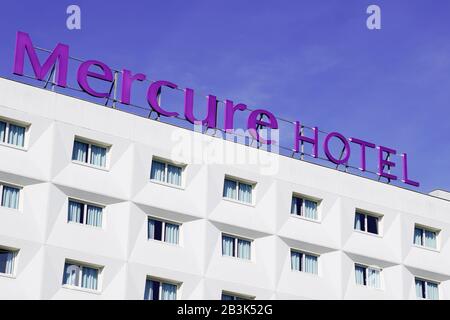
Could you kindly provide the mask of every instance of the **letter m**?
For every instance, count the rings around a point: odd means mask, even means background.
[[[69,54],[69,46],[59,43],[51,53],[43,65],[41,65],[37,56],[30,38],[28,34],[20,31],[17,33],[14,63],[14,74],[20,75],[22,76],[24,72],[24,62],[25,50],[28,55],[37,80],[43,80],[48,73],[51,67],[57,65],[57,86],[66,87],[67,83],[68,60]]]

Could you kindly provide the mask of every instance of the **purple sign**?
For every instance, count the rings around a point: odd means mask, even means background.
[[[338,132],[333,132],[326,135],[322,148],[328,160],[337,165],[347,165],[352,155],[351,143],[358,146],[360,150],[359,154],[360,168],[362,172],[366,171],[366,152],[368,148],[377,150],[378,158],[378,175],[391,181],[400,180],[404,183],[418,188],[420,183],[409,179],[408,172],[407,154],[401,154],[402,178],[400,179],[395,175],[385,171],[396,166],[395,162],[390,159],[390,155],[396,155],[396,150],[352,137],[348,139]],[[36,78],[44,81],[52,67],[56,66],[56,86],[66,87],[69,58],[69,46],[58,43],[42,66],[36,53],[29,35],[19,31],[17,35],[14,62],[14,74],[24,76],[24,62],[26,53],[29,59]],[[95,60],[87,60],[80,65],[77,72],[77,81],[81,89],[93,97],[110,98],[110,92],[98,92],[90,86],[89,81],[101,81],[113,84],[113,71],[103,62]],[[269,145],[277,143],[277,141],[263,138],[260,133],[260,128],[273,129],[278,129],[277,117],[269,111],[263,109],[259,109],[250,112],[247,119],[247,129],[253,138],[260,143]],[[184,118],[191,123],[201,123],[209,128],[219,128],[217,122],[217,98],[213,95],[208,95],[207,112],[205,119],[195,119],[194,114],[194,89],[185,88]],[[177,85],[171,82],[161,80],[150,83],[147,92],[147,101],[151,109],[155,111],[160,115],[167,117],[173,117],[180,116],[178,112],[168,110],[158,102],[162,87],[177,89]],[[295,121],[295,144],[293,151],[297,153],[302,152],[301,146],[308,144],[312,146],[312,156],[317,158],[319,154],[319,128],[314,126],[312,136],[305,136],[299,121]],[[124,104],[130,105],[132,85],[136,81],[142,81],[146,80],[146,75],[141,73],[133,74],[131,70],[123,69],[121,81],[122,87],[120,101]],[[240,103],[236,104],[230,100],[225,100],[225,109],[223,130],[228,132],[234,130],[234,119],[235,113],[247,110],[247,105]],[[331,152],[330,145],[332,140],[342,145],[342,154],[338,157]],[[94,68],[102,72],[90,71]]]

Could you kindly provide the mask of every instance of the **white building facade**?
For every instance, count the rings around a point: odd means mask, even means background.
[[[203,139],[201,134],[13,81],[0,79],[0,299],[319,299],[450,299],[450,193],[443,191],[423,194],[301,161],[213,138],[208,142],[255,155],[262,153],[279,164],[276,175],[263,175],[255,164],[208,164],[174,155],[181,141],[174,139],[180,132],[194,139]]]

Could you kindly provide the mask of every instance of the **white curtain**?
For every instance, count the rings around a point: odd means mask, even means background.
[[[161,300],[176,300],[177,288],[177,286],[172,284],[164,283],[162,283],[162,287]]]
[[[77,202],[71,201],[69,201],[68,218],[69,221],[72,222],[83,223],[83,217],[82,213],[83,209],[83,204]]]
[[[416,279],[415,282],[416,293],[416,297],[420,299],[421,298],[425,298],[424,292],[425,292],[424,284],[425,285],[424,281]]]
[[[165,164],[161,162],[154,160],[152,161],[151,174],[151,179],[163,182],[165,182]]]
[[[9,132],[8,143],[14,145],[22,147],[24,146],[25,128],[17,125],[10,124],[9,127]]]
[[[7,186],[3,186],[2,205],[4,207],[15,209],[18,209],[19,205],[19,199],[20,189],[12,187]]]
[[[153,300],[154,294],[154,290],[153,290],[155,282],[151,280],[146,280],[145,290],[144,295],[144,299],[147,300]],[[158,285],[159,287],[159,284]]]
[[[96,166],[105,167],[106,165],[106,148],[102,147],[94,146],[96,145],[91,145],[91,157],[90,162],[91,164]]]
[[[1,121],[0,122],[0,142],[5,142],[6,127],[6,123]]]
[[[88,289],[97,290],[98,280],[98,270],[93,268],[87,267],[82,267],[82,287]]]
[[[318,260],[316,256],[309,255],[305,255],[305,272],[313,274],[317,274],[318,272]]]
[[[65,263],[64,270],[64,275],[63,282],[64,284],[74,286],[78,286],[79,274],[79,270],[80,272],[79,266],[73,264]]]
[[[317,220],[317,203],[313,201],[307,200],[305,200],[305,217],[310,219]]]
[[[149,219],[148,220],[148,239],[155,239],[155,220]]]
[[[356,284],[363,285],[365,285],[365,280],[364,282],[365,276],[366,268],[365,268],[361,266],[355,266],[355,278]]]
[[[178,244],[179,238],[179,226],[174,224],[166,223],[165,226],[165,242],[171,243],[174,244]]]
[[[375,288],[380,288],[381,286],[380,271],[378,270],[369,268],[368,271],[368,286]]]
[[[301,262],[302,254],[298,252],[291,251],[291,270],[297,271],[301,271]]]
[[[421,246],[423,245],[422,239],[423,235],[423,230],[419,228],[415,228],[414,231],[414,244]]]
[[[365,224],[364,219],[365,221],[365,217],[364,215],[357,212],[355,214],[354,229],[357,230],[364,231],[365,229]]]
[[[250,241],[238,239],[238,258],[249,260],[251,259],[251,243]]]
[[[426,283],[427,289],[427,299],[434,300],[438,300],[439,298],[438,286],[436,283],[428,282]]]
[[[248,203],[252,203],[252,186],[248,184],[243,183],[239,183],[239,191],[238,200]]]
[[[179,186],[181,186],[181,180],[182,168],[171,165],[168,165],[168,179],[167,183]]]
[[[74,145],[73,149],[72,160],[74,160],[82,162],[87,162],[88,145],[85,143],[80,142],[78,141],[74,141]]]
[[[5,273],[6,274],[13,275],[14,271],[14,264],[16,252],[7,252],[6,255]]]
[[[226,236],[222,236],[222,255],[227,256],[234,256],[234,238]]]
[[[88,225],[100,227],[102,226],[102,215],[103,209],[99,207],[88,205],[87,208],[87,222],[86,222]]]
[[[436,233],[432,231],[429,231],[425,230],[425,238],[424,245],[427,247],[431,248],[436,249],[437,245],[436,238]]]
[[[230,199],[237,199],[236,189],[237,187],[237,183],[238,182],[227,179],[225,179],[224,184],[223,196]]]

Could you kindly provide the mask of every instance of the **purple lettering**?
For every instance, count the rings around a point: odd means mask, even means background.
[[[419,182],[418,182],[408,179],[408,168],[407,159],[407,155],[408,154],[404,153],[402,155],[401,153],[403,165],[403,177],[402,182],[405,182],[403,183],[411,185],[417,187],[421,186],[420,185]]]
[[[316,158],[318,157],[318,134],[319,130],[317,126],[313,128],[312,129],[314,133],[314,138],[310,138],[302,135],[301,129],[302,127],[300,123],[301,122],[296,121],[295,124],[295,147],[294,151],[296,152],[300,152],[300,141],[303,142],[309,143],[313,145],[313,151],[312,156]]]
[[[341,134],[337,132],[332,132],[327,135],[324,141],[324,150],[326,155],[328,159],[334,163],[339,165],[342,164],[346,164],[348,161],[351,153],[350,146],[346,138]],[[338,159],[334,157],[331,153],[329,149],[329,142],[331,138],[332,138],[335,137],[339,139],[343,144],[343,152],[342,156]]]
[[[366,147],[373,148],[377,147],[376,146],[375,144],[362,140],[355,138],[350,138],[349,140],[353,143],[357,144],[361,146],[361,165],[360,170],[365,171],[366,171]]]
[[[270,112],[262,109],[258,109],[251,112],[248,118],[247,127],[252,137],[254,138],[259,142],[269,145],[276,142],[273,140],[265,140],[259,133],[257,127],[265,127],[273,129],[278,129],[278,123],[274,115]],[[266,116],[268,118],[268,122],[262,120],[262,116]],[[258,119],[258,116],[261,116],[261,119]]]
[[[244,104],[240,104],[242,103],[235,105],[234,106],[233,101],[230,100],[226,100],[225,103],[225,111],[224,130],[226,131],[233,130],[234,128],[234,115],[235,111],[240,110],[238,111],[243,111],[247,109],[247,106]]]
[[[89,94],[93,96],[101,98],[105,98],[109,96],[109,92],[98,92],[91,88],[88,82],[88,77],[90,77],[111,83],[113,81],[113,77],[111,69],[105,64],[99,61],[93,60],[89,60],[82,63],[79,68],[77,74],[77,81],[81,88]],[[92,66],[99,67],[102,71],[102,73],[93,72],[88,70]]]
[[[170,112],[163,109],[159,104],[158,99],[161,91],[161,87],[164,86],[174,89],[178,88],[177,85],[168,81],[164,81],[160,80],[162,81],[157,81],[152,83],[148,89],[147,96],[147,100],[153,110],[155,110],[158,114],[169,117],[175,117],[179,115],[179,113],[175,112]]]
[[[132,75],[131,71],[125,69],[123,70],[122,87],[121,102],[128,105],[130,104],[131,96],[131,91],[132,83],[135,81],[144,81],[146,78],[145,74],[139,73]]]
[[[203,125],[207,125],[208,128],[216,128],[217,124],[217,100],[216,96],[212,95],[208,95],[208,108],[207,115],[205,119],[201,121]],[[195,118],[193,114],[194,102],[194,90],[186,87],[185,92],[185,103],[184,110],[185,118],[190,122],[194,124],[199,121]]]
[[[391,161],[386,159],[385,161],[384,157],[384,153],[388,153],[388,158],[390,154],[396,154],[396,150],[381,146],[380,146],[376,148],[380,149],[379,150],[378,160],[379,164],[379,170],[378,175],[382,177],[386,178],[390,180],[396,180],[397,176],[390,174],[391,173],[384,172],[384,167],[387,166],[390,168],[395,167],[395,163]]]

